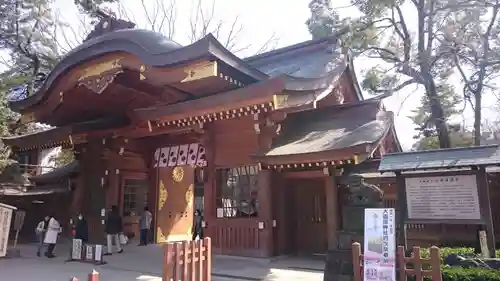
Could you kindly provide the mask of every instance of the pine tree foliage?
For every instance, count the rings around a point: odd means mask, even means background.
[[[352,50],[354,54],[381,60],[385,63],[368,70],[362,84],[365,89],[374,93],[392,93],[405,90],[409,85],[417,85],[424,90],[428,103],[427,109],[431,113],[425,116],[423,122],[433,124],[437,132],[441,147],[449,147],[450,143],[446,115],[440,96],[440,91],[455,90],[449,83],[450,77],[455,72],[456,66],[446,38],[452,28],[456,33],[456,28],[449,24],[459,14],[466,8],[477,9],[487,0],[473,1],[396,0],[351,0],[352,5],[358,8],[362,15],[357,18],[340,18],[338,14],[326,0],[314,0],[310,3],[311,17],[307,22],[313,36],[324,36],[321,34],[336,34],[344,44]],[[326,30],[333,26],[333,31],[327,32],[319,28],[323,24]],[[473,21],[469,17],[468,22]]]
[[[309,8],[311,11],[311,17],[306,21],[309,31],[314,39],[328,36],[333,34],[336,27],[335,25],[340,21],[340,18],[333,8],[330,0],[314,0],[309,3]]]
[[[118,0],[74,0],[75,4],[80,10],[82,12],[94,18],[99,18],[101,17],[110,15],[111,13],[109,9],[106,9],[105,5],[118,2]]]
[[[481,134],[482,130],[481,125],[484,121],[482,117],[483,99],[483,94],[490,94],[496,90],[495,80],[497,80],[500,67],[500,1],[483,0],[475,2],[467,2],[469,6],[464,6],[446,21],[446,29],[443,35],[443,48],[449,52],[456,66],[463,84],[463,96],[472,106],[474,110],[474,144],[479,146],[482,138]]]

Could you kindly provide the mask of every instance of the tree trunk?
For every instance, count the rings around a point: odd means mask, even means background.
[[[450,148],[451,146],[448,128],[444,115],[442,107],[441,102],[437,94],[435,84],[431,77],[430,79],[426,79],[427,81],[426,93],[428,97],[430,103],[431,113],[431,118],[436,128],[440,145],[440,148]]]
[[[475,94],[475,98],[474,119],[474,145],[477,146],[481,145],[481,139],[482,137],[481,132],[481,128],[482,108],[482,97],[481,92],[476,92]]]

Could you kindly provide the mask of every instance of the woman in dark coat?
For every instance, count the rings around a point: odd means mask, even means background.
[[[88,241],[88,225],[86,220],[82,214],[80,213],[77,220],[75,227],[75,239],[81,239],[84,243]]]
[[[197,209],[194,214],[194,226],[193,231],[192,240],[195,240],[197,236],[199,239],[203,239],[203,231],[202,222],[203,218],[200,210],[198,209]]]

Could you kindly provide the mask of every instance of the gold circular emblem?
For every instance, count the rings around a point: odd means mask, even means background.
[[[182,167],[176,167],[173,169],[172,176],[172,177],[175,182],[181,182],[184,176],[184,171]]]

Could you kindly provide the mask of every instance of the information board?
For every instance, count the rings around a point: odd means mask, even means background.
[[[396,277],[395,273],[396,267],[395,215],[395,210],[392,208],[369,208],[365,209],[364,226],[364,280],[381,281],[395,281]]]
[[[429,220],[434,221],[465,220],[480,220],[481,218],[479,201],[477,184],[475,175],[454,175],[451,176],[417,177],[405,178],[408,215],[409,220]]]

